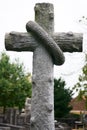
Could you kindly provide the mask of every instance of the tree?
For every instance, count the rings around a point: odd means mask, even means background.
[[[85,54],[85,64],[82,69],[82,74],[79,75],[78,82],[74,85],[73,89],[78,93],[78,98],[80,101],[83,97],[86,101],[84,102],[86,103],[85,106],[87,110],[87,54]]]
[[[31,83],[28,78],[31,75],[29,74],[24,73],[24,68],[23,64],[19,64],[19,61],[17,60],[16,59],[14,63],[12,63],[10,62],[10,58],[5,53],[1,53],[0,64],[0,106],[3,106],[4,108],[9,107],[15,107],[15,106],[19,107],[20,110],[24,105],[26,97],[30,97],[31,95]]]
[[[68,113],[69,115],[69,113],[72,108],[73,107],[69,106],[69,104],[72,98],[72,94],[73,95],[71,90],[70,89],[66,89],[65,86],[65,84],[66,86],[65,81],[63,81],[60,77],[57,81],[57,79],[54,79],[54,105],[55,117],[56,119],[59,118],[66,116]]]

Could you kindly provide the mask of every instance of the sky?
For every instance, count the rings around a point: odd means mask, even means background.
[[[84,48],[82,53],[64,53],[66,59],[64,65],[60,66],[55,66],[54,69],[54,77],[58,78],[61,77],[65,80],[68,87],[72,87],[78,80],[78,76],[81,72],[81,70],[85,62],[85,55],[87,44],[86,45],[87,40],[86,36],[87,34],[86,27],[83,22],[81,25],[78,21],[83,17],[81,16],[87,16],[87,0],[0,0],[0,45],[0,52],[5,51],[10,57],[13,62],[15,58],[19,58],[20,62],[23,62],[26,69],[26,71],[33,73],[32,72],[32,58],[33,54],[30,52],[17,52],[7,51],[6,52],[4,43],[5,35],[5,34],[11,32],[11,31],[22,32],[26,32],[26,28],[25,27],[26,23],[30,20],[33,20],[34,22],[34,7],[36,3],[48,2],[53,4],[54,6],[55,25],[54,28],[55,28],[55,32],[70,32],[68,31],[76,32],[80,33],[80,32],[84,34],[83,44]]]

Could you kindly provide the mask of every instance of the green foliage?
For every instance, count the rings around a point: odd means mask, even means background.
[[[85,55],[86,59],[86,62],[82,69],[82,73],[83,74],[79,75],[78,82],[74,85],[73,89],[77,92],[78,92],[78,99],[80,99],[80,101],[83,97],[84,95],[86,102],[85,106],[87,110],[87,55]]]
[[[69,106],[69,104],[72,98],[72,91],[70,89],[66,89],[65,86],[65,84],[66,86],[65,81],[63,81],[60,77],[57,81],[57,79],[54,79],[54,105],[55,117],[56,119],[59,118],[66,116],[68,113],[69,115],[69,113],[72,108],[73,107]]]
[[[9,56],[8,56],[4,53],[1,54],[0,63],[0,106],[9,107],[13,107],[18,106],[20,110],[24,105],[26,96],[27,97],[30,97],[31,95],[31,83],[28,79],[28,78],[30,75],[31,74],[26,74],[24,73],[24,69],[23,64],[19,64],[19,62],[17,61],[13,63],[10,63],[10,59]]]

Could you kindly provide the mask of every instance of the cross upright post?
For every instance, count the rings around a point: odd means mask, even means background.
[[[53,65],[54,67],[52,60],[51,56],[50,56],[48,51],[44,48],[42,44],[39,44],[39,45],[35,50],[33,53],[33,64],[32,85],[32,102],[31,107],[32,105],[31,116],[31,121],[32,125],[31,126],[32,130],[54,130],[54,103],[53,92],[54,94],[53,87]],[[43,3],[45,4],[36,4],[35,9],[35,21],[49,33],[52,34],[54,29],[54,18],[53,5],[51,4],[47,4]]]
[[[33,66],[32,83],[32,94],[31,111],[31,129],[34,130],[54,130],[54,90],[53,85],[54,87],[54,82],[53,71],[54,65],[53,61],[52,56],[47,49],[49,47],[45,47],[45,45],[43,45],[43,39],[48,40],[44,42],[47,42],[51,40],[48,35],[48,34],[45,33],[44,30],[51,35],[53,34],[54,26],[54,12],[53,5],[48,3],[49,4],[45,3],[41,4],[36,4],[35,9],[35,21],[43,28],[39,28],[37,27],[38,25],[36,24],[31,25],[30,23],[26,25],[27,31],[29,31],[28,29],[28,25],[30,30],[31,27],[31,30],[35,32],[36,39],[40,42],[36,48],[33,53]],[[50,46],[49,49],[51,49]],[[41,43],[42,41],[42,45]],[[34,26],[35,25],[35,28]],[[39,39],[41,40],[38,40]]]
[[[60,49],[57,44],[61,42],[62,41],[64,41],[65,35],[66,34],[61,35],[63,36],[62,39],[57,34],[54,34],[54,12],[53,5],[49,3],[37,3],[35,7],[35,21],[38,23],[34,23],[30,22],[26,24],[26,28],[28,32],[29,33],[21,33],[11,32],[10,34],[6,34],[5,41],[5,46],[7,50],[20,51],[32,51],[33,53],[33,64],[32,83],[32,92],[31,111],[31,121],[30,119],[31,126],[31,130],[53,130],[55,129],[54,122],[54,87],[53,89],[54,83],[54,64],[59,65],[63,64],[64,60],[64,57],[62,52]],[[71,41],[72,38],[74,46],[70,44],[69,46],[69,43],[67,48],[67,45],[59,45],[63,51],[65,50],[63,49],[70,51],[74,50],[75,51],[81,51],[82,49],[81,42],[82,44],[82,35],[77,35],[79,34],[74,35],[70,33],[66,35],[67,37],[67,41]],[[56,41],[58,43],[56,44],[55,41]],[[75,41],[74,39],[73,37],[75,37]],[[51,37],[52,35],[52,39]],[[77,44],[76,42],[77,40]]]

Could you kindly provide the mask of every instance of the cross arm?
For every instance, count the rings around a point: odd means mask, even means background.
[[[5,46],[6,50],[19,51],[31,51],[33,52],[38,45],[38,41],[29,33],[22,33],[16,32],[12,32],[10,33],[5,35]],[[70,33],[54,33],[52,36],[52,37],[54,40],[59,46],[63,52],[82,52],[82,47],[83,35],[80,33],[74,33],[68,32]]]
[[[33,53],[34,49],[38,46],[38,44],[34,37],[31,37],[33,36],[29,33],[27,33],[13,32],[8,33],[10,34],[6,33],[5,38],[5,46],[6,50],[19,51],[32,51]]]
[[[81,33],[76,33],[69,32],[65,33],[55,33],[53,36],[53,38],[59,46],[63,52],[82,52],[82,48],[83,38],[83,34]]]

